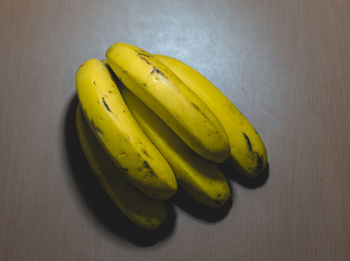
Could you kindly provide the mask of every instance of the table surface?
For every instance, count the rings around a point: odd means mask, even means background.
[[[2,0],[0,12],[0,76],[1,80],[0,111],[0,260],[251,260],[350,260],[350,152],[350,51],[350,2],[346,0],[314,0],[152,1],[14,0]],[[170,203],[171,219],[162,229],[154,233],[147,233],[134,226],[122,216],[103,191],[88,167],[77,140],[74,123],[76,105],[75,72],[81,63],[90,58],[103,58],[107,48],[114,42],[125,42],[139,46],[153,53],[162,53],[178,58],[197,69],[218,87],[234,103],[259,131],[266,145],[269,157],[269,171],[257,180],[246,180],[233,173],[227,173],[233,192],[233,202],[220,210],[207,209],[196,204],[181,192]]]

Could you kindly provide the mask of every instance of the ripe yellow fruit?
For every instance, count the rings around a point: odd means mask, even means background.
[[[159,199],[166,199],[171,197],[177,191],[177,183],[172,170],[165,159],[149,140],[136,122],[126,106],[117,86],[112,77],[109,71],[103,63],[96,59],[91,59],[81,65],[76,74],[76,84],[79,100],[83,111],[95,135],[100,143],[111,158],[129,180],[140,189],[150,196]]]
[[[214,207],[219,207],[225,204],[231,195],[230,188],[223,174],[216,163],[205,159],[201,157],[190,149],[166,124],[132,93],[126,87],[121,87],[120,89],[126,104],[136,120],[150,140],[162,154],[168,162],[172,168],[180,186],[197,201],[203,204]]]
[[[78,105],[76,116],[76,126],[79,140],[84,154],[92,170],[107,193],[123,214],[136,224],[148,230],[154,230],[164,223],[167,217],[165,202],[149,197],[129,182],[111,160],[98,142],[88,125],[81,109]]]
[[[228,160],[234,164],[242,174],[252,177],[259,175],[265,168],[267,164],[267,154],[265,146],[261,138],[252,125],[236,107],[232,103],[228,98],[209,81],[197,71],[177,59],[162,55],[153,55],[175,73],[190,89],[204,101],[217,117],[226,131],[228,136],[231,148],[230,156]]]
[[[164,64],[149,53],[142,49],[131,45],[120,43],[116,43],[109,48],[106,54],[108,64],[123,84],[141,100],[169,126],[189,147],[203,157],[216,162],[222,162],[229,156],[230,150],[229,141],[224,129],[219,121],[205,103],[195,94]]]

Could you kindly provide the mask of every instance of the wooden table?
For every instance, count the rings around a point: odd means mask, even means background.
[[[350,109],[350,2],[346,0],[309,0],[157,1],[134,1],[2,0],[0,11],[0,91],[0,260],[204,260],[271,261],[310,260],[321,261],[350,260]],[[112,204],[87,166],[77,140],[74,124],[74,115],[76,107],[75,72],[81,63],[90,58],[103,58],[107,48],[114,42],[124,42],[137,45],[153,53],[161,53],[179,58],[201,72],[229,97],[254,125],[261,135],[267,147],[269,158],[269,174],[250,182],[233,174],[229,176],[234,196],[232,204],[221,210],[209,210],[195,204],[187,196],[180,193],[173,201],[171,211],[173,216],[165,227],[156,233],[145,233],[129,223]]]

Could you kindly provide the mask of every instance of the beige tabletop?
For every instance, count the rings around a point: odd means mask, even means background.
[[[350,35],[350,2],[346,0],[299,0],[153,1],[31,0],[2,0],[0,6],[0,127],[0,260],[143,260],[199,260],[276,261],[285,260],[350,261]],[[226,173],[232,187],[233,197],[232,203],[219,210],[202,208],[181,191],[170,203],[169,212],[171,217],[166,225],[154,233],[147,233],[136,227],[124,218],[106,195],[89,168],[80,148],[75,131],[74,115],[76,106],[75,72],[80,64],[90,58],[103,58],[108,47],[115,42],[125,42],[139,46],[151,52],[173,56],[196,68],[218,87],[247,117],[259,132],[266,145],[269,158],[269,171],[256,180],[247,180],[230,171]]]

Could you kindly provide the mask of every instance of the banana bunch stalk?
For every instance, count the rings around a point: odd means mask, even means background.
[[[79,101],[76,120],[78,135],[82,148],[91,168],[108,194],[124,215],[136,224],[148,230],[156,229],[167,219],[164,202],[175,194],[179,185],[192,197],[202,204],[213,207],[221,207],[231,198],[231,190],[218,165],[226,161],[232,162],[237,170],[244,175],[252,177],[259,175],[267,165],[267,156],[264,144],[252,125],[222,93],[202,75],[187,65],[173,58],[160,55],[153,55],[138,47],[122,43],[115,43],[106,52],[107,61],[92,59],[85,62],[80,66],[76,74],[76,84]]]

